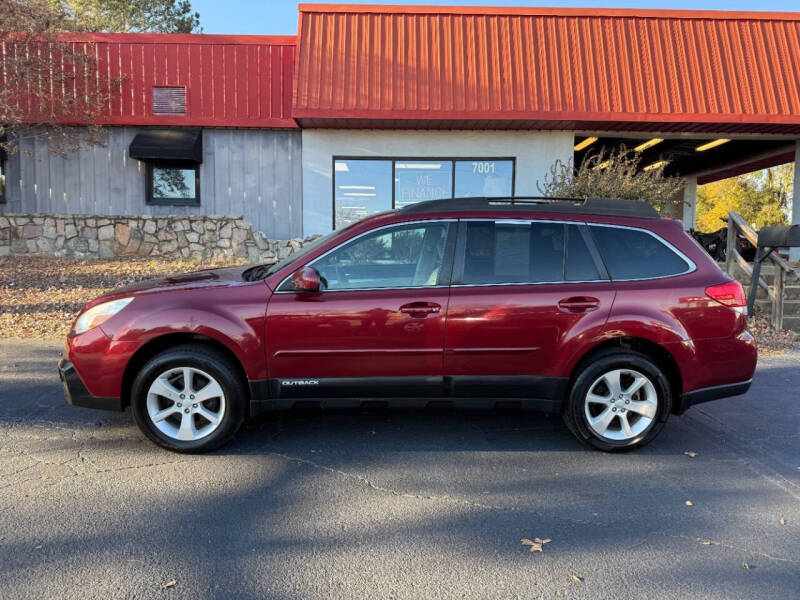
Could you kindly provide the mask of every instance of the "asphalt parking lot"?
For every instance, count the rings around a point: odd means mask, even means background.
[[[231,445],[209,456],[180,456],[159,449],[140,436],[129,415],[67,407],[54,367],[60,351],[58,342],[0,341],[0,597],[7,598],[729,598],[798,598],[800,579],[800,354],[762,358],[752,390],[746,396],[705,404],[670,422],[655,443],[636,453],[610,455],[588,450],[573,440],[558,418],[518,413],[377,412],[373,413],[292,414],[251,425]],[[541,554],[529,552],[520,539],[549,538]]]

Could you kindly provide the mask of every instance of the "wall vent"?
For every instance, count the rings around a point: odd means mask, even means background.
[[[152,113],[155,115],[186,115],[186,89],[183,87],[158,87],[154,86],[152,89]]]

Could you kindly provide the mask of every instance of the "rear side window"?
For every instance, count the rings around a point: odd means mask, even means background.
[[[627,279],[640,279],[671,276],[683,273],[689,269],[689,265],[660,239],[644,231],[617,227],[592,226],[591,229],[600,252],[612,279],[622,280]]]
[[[533,283],[563,280],[564,228],[563,224],[478,221],[467,223],[463,284]]]
[[[599,279],[598,273],[585,242],[577,226],[560,223],[532,222],[477,221],[467,223],[463,284],[476,284],[539,283],[569,281],[586,281]]]
[[[591,281],[600,279],[596,266],[581,232],[577,226],[570,224],[567,228],[566,276],[565,281]]]

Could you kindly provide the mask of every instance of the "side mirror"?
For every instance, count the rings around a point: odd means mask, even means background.
[[[296,291],[305,292],[319,292],[321,284],[321,278],[317,270],[312,267],[304,266],[294,272],[291,276],[291,283]]]

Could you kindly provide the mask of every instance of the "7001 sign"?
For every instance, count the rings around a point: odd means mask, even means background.
[[[495,161],[472,161],[473,173],[486,174],[495,174]]]

